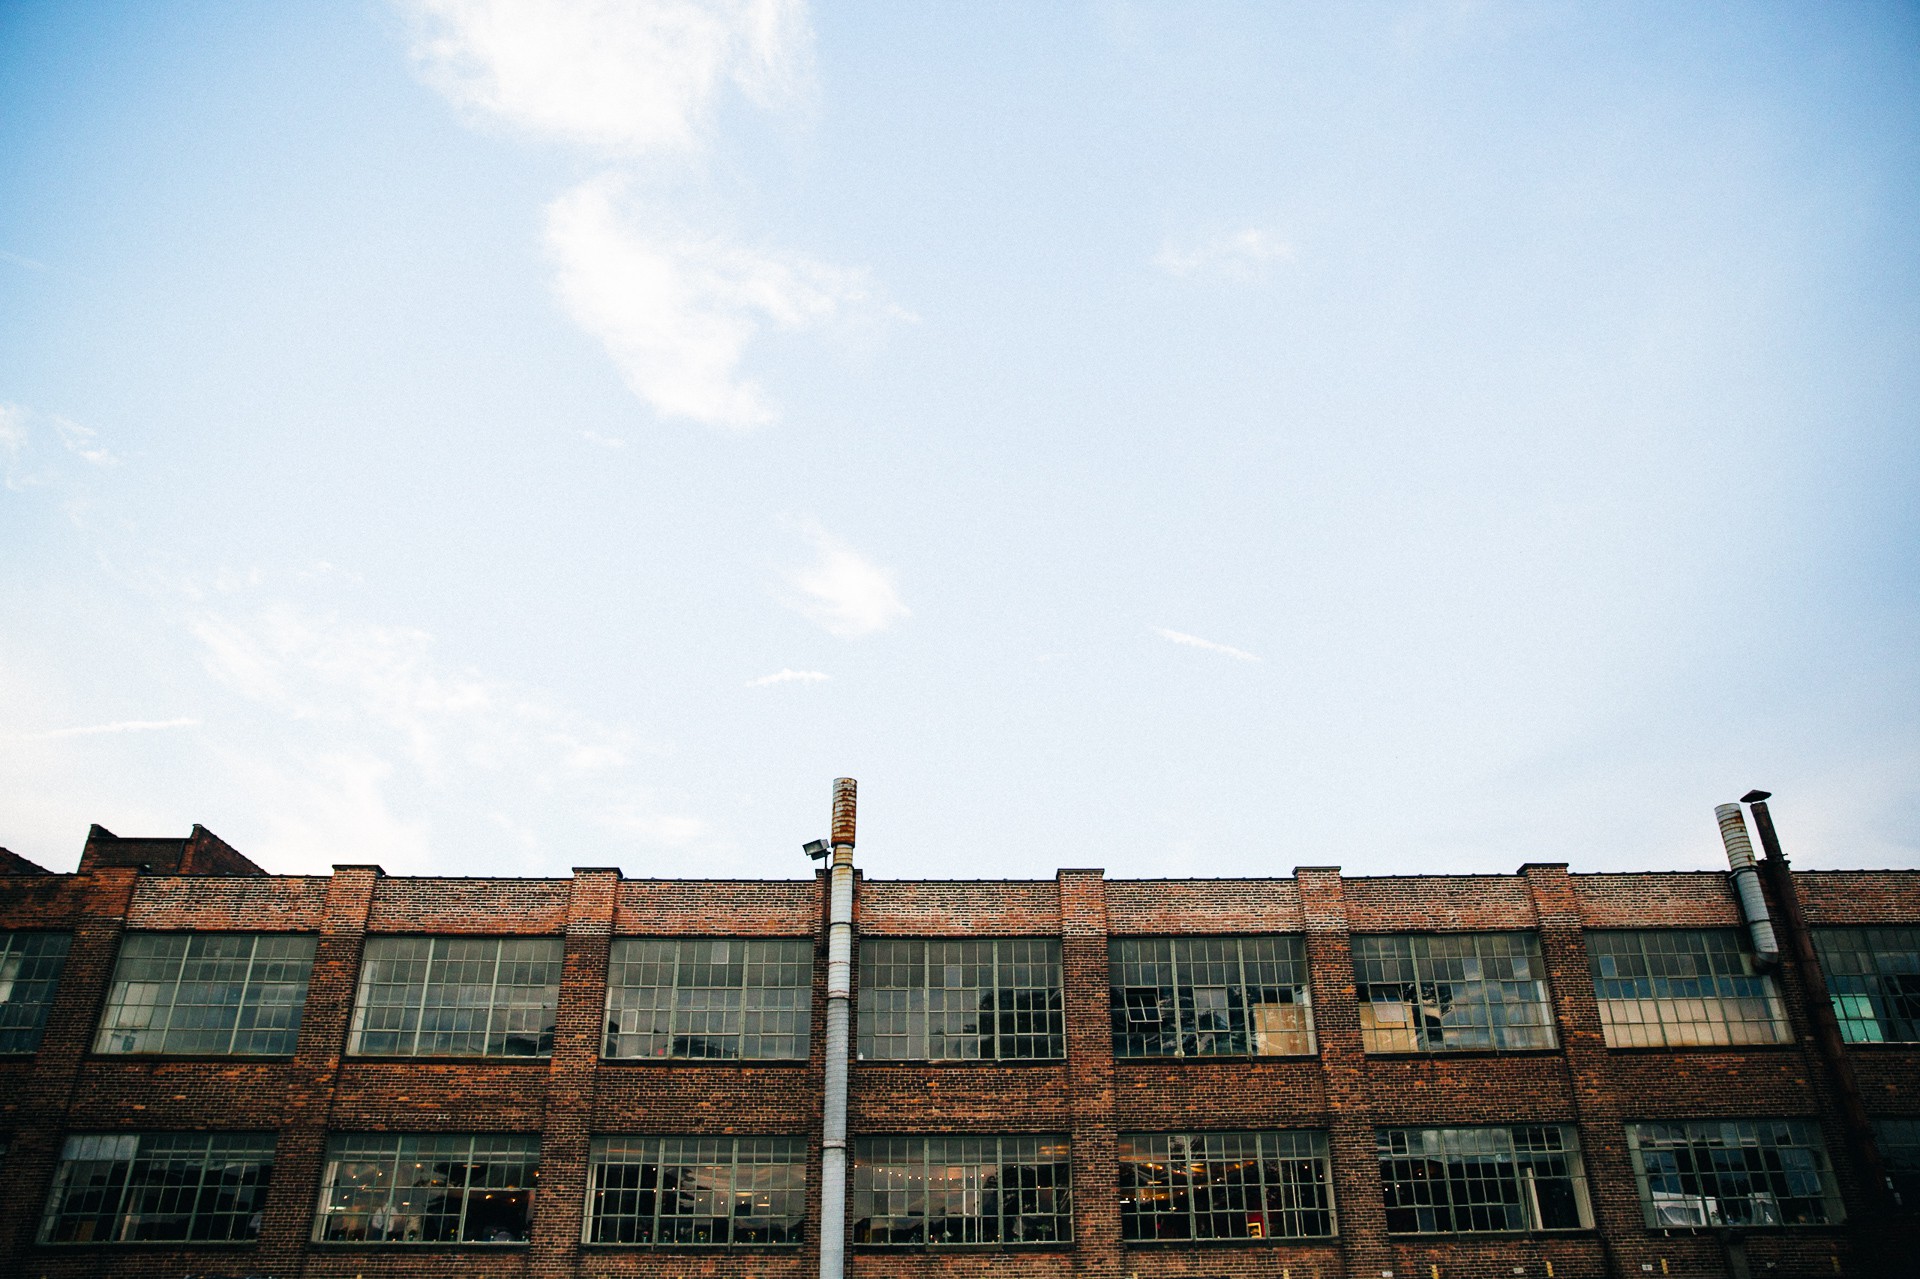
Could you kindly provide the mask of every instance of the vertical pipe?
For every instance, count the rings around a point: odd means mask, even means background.
[[[1765,899],[1744,818],[1738,804],[1721,804],[1714,810],[1730,865],[1733,883],[1743,915],[1748,923],[1755,962],[1763,967],[1773,967],[1780,959],[1779,946]]]
[[[834,783],[829,881],[827,994],[821,1190],[820,1279],[844,1279],[848,1164],[847,1105],[850,1048],[849,1039],[853,926],[854,850],[857,784],[853,778],[839,778]]]

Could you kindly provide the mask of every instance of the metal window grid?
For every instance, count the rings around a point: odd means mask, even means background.
[[[561,938],[471,938],[423,937],[368,939],[355,1004],[351,1051],[361,1055],[542,1056],[551,1055],[564,948]]]
[[[316,1242],[363,1244],[520,1244],[529,1239],[540,1142],[538,1135],[436,1134],[340,1134],[330,1139],[313,1237]]]
[[[1766,1226],[1822,1224],[1840,1221],[1844,1214],[1824,1147],[1814,1123],[1794,1119],[1628,1123],[1627,1135],[1646,1224],[1650,1228],[1697,1226]]]
[[[1757,971],[1737,929],[1591,931],[1586,936],[1605,1041],[1611,1047],[1725,1046],[1790,1042],[1791,1034],[1773,977]]]
[[[853,1239],[856,1244],[887,1247],[1002,1246],[1069,1243],[1072,1239],[1071,1168],[1067,1138],[1056,1136],[885,1137],[864,1139],[856,1143],[852,1188]]]
[[[813,943],[806,939],[630,939],[615,941],[610,956],[604,1055],[609,1058],[664,1058],[788,1060],[807,1058],[811,1008]]]
[[[1849,1042],[1920,1042],[1920,927],[1876,927],[1872,928],[1823,928],[1812,930],[1832,1004],[1844,1038]]]
[[[1545,1231],[1589,1228],[1593,1222],[1577,1135],[1570,1126],[1537,1126],[1376,1130],[1376,1138],[1388,1232],[1393,1234]]]
[[[257,1238],[275,1149],[274,1134],[122,1133],[77,1135],[66,1138],[39,1236],[41,1243],[237,1242]]]
[[[1294,935],[1244,937],[1115,939],[1109,945],[1114,1052],[1121,1057],[1253,1055],[1312,1055],[1315,1047],[1303,940]]]
[[[866,939],[860,945],[857,1052],[862,1060],[988,1060],[1057,1059],[1065,1056],[1061,952],[1057,938],[997,938],[956,940]]]
[[[1551,1049],[1557,1044],[1554,1016],[1537,939],[1531,932],[1356,936],[1351,941],[1365,1051],[1381,1053]]]
[[[1327,1137],[1323,1132],[1216,1132],[1176,1134],[1121,1134],[1117,1143],[1123,1240],[1208,1239],[1286,1239],[1328,1237],[1335,1231]]]
[[[805,1236],[807,1147],[804,1139],[784,1137],[601,1137],[592,1142],[588,1205],[583,1237],[585,1243],[743,1248],[801,1244]]]
[[[315,949],[314,937],[287,934],[129,933],[123,939],[94,1050],[101,1053],[143,1053],[289,1055],[294,1052]]]
[[[1920,1206],[1920,1118],[1887,1118],[1874,1120],[1876,1142],[1885,1163],[1887,1172],[1904,1207],[1911,1209]]]
[[[70,934],[56,932],[0,931],[0,1054],[29,1053],[37,1050],[70,944]]]

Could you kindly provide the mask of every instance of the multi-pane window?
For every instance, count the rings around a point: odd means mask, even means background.
[[[1529,932],[1352,937],[1351,943],[1365,1051],[1383,1053],[1548,1049],[1557,1045],[1554,1019],[1537,938]]]
[[[665,1246],[750,1247],[802,1243],[805,1223],[806,1142],[791,1137],[607,1137],[594,1140],[591,1157],[589,1206],[584,1238],[587,1243]]]
[[[1904,1207],[1909,1209],[1920,1208],[1920,1118],[1893,1118],[1874,1120],[1876,1142],[1887,1172]]]
[[[524,1244],[529,1237],[540,1141],[538,1135],[404,1134],[343,1134],[330,1139],[313,1239],[326,1243],[452,1244]]]
[[[1069,1147],[1062,1136],[978,1137],[945,1136],[872,1138],[857,1141],[852,1191],[853,1237],[856,1244],[902,1247],[936,1247],[948,1245],[1006,1245],[1067,1243],[1072,1237]]]
[[[1827,1156],[1814,1123],[1792,1120],[1637,1122],[1626,1128],[1647,1227],[1654,1228],[1697,1226],[1772,1226],[1838,1222],[1844,1215]]]
[[[178,933],[129,933],[124,937],[94,1048],[100,1053],[149,1053],[289,1055],[294,1051],[315,950],[314,937],[282,934]]]
[[[1584,1229],[1593,1223],[1576,1132],[1567,1126],[1537,1126],[1377,1130],[1376,1138],[1388,1232],[1393,1233],[1449,1233]]]
[[[1593,931],[1586,935],[1605,1042],[1611,1047],[1662,1047],[1788,1043],[1791,1034],[1773,977],[1757,971],[1737,929]]]
[[[1920,927],[1880,927],[1876,928],[1821,928],[1812,933],[1841,1032],[1848,1042],[1920,1042]]]
[[[37,1050],[69,948],[70,936],[66,933],[0,931],[0,1054],[33,1052]]]
[[[1063,1058],[1064,1036],[1061,954],[1057,938],[998,938],[957,940],[868,939],[861,943],[858,1006],[858,1047],[862,1060],[995,1060]]]
[[[1120,1057],[1312,1054],[1314,1045],[1304,944],[1298,935],[1273,936],[1116,939],[1108,944],[1114,1053]]]
[[[66,1138],[39,1236],[42,1243],[239,1242],[257,1238],[276,1144],[273,1134],[157,1133],[74,1135]]]
[[[564,944],[559,938],[387,938],[367,940],[354,1013],[351,1052],[370,1055],[545,1056],[552,1052]]]
[[[608,1058],[804,1059],[808,1052],[813,944],[807,939],[632,939],[616,940],[610,953],[605,1054]]]
[[[1123,1237],[1126,1241],[1305,1238],[1328,1236],[1335,1230],[1326,1134],[1303,1132],[1218,1132],[1179,1134],[1121,1134],[1117,1144]]]

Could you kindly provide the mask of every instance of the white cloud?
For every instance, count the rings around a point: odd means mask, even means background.
[[[35,740],[52,740],[88,736],[152,731],[200,726],[202,720],[184,717],[165,720],[131,720],[53,730],[37,734],[29,735]]]
[[[1291,260],[1295,254],[1292,245],[1259,228],[1248,227],[1237,231],[1220,233],[1196,244],[1181,246],[1170,239],[1164,242],[1153,264],[1167,274],[1183,279],[1202,278],[1249,282],[1262,277],[1273,263]]]
[[[714,235],[689,233],[641,210],[624,179],[604,176],[573,189],[548,206],[547,240],[558,271],[557,288],[566,311],[581,328],[601,341],[634,392],[660,413],[718,426],[745,427],[773,421],[777,412],[758,386],[740,375],[739,367],[748,344],[765,326],[794,332],[858,313],[901,314],[877,302],[863,272],[840,268],[796,254],[745,248]]]
[[[827,682],[831,677],[826,673],[808,670],[804,671],[784,668],[779,671],[748,681],[746,687],[765,687],[788,682]]]
[[[96,442],[98,432],[62,417],[53,416],[52,420],[64,447],[90,464],[103,466],[119,464],[120,459]]]
[[[606,436],[589,430],[580,431],[581,438],[587,442],[610,451],[620,450],[626,448],[627,442],[624,438]]]
[[[1159,636],[1176,644],[1192,647],[1221,654],[1241,661],[1256,662],[1262,660],[1254,654],[1241,649],[1211,641],[1197,636],[1164,628],[1150,628]]]
[[[413,51],[426,79],[459,106],[494,115],[524,129],[620,155],[692,150],[702,142],[716,96],[729,84],[765,107],[796,98],[810,81],[811,30],[802,0],[416,0]]]
[[[50,269],[46,263],[8,251],[0,250],[0,259],[18,266],[35,271],[45,271]]]
[[[877,632],[910,615],[895,589],[891,573],[818,528],[807,530],[817,555],[814,563],[789,575],[787,583],[799,593],[790,604],[834,636],[853,638]]]

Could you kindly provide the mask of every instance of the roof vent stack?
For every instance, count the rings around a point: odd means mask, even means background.
[[[1715,812],[1730,865],[1733,883],[1743,915],[1748,924],[1756,963],[1763,967],[1771,967],[1779,962],[1780,950],[1769,911],[1761,886],[1756,862],[1741,806],[1730,803],[1717,806]]]

